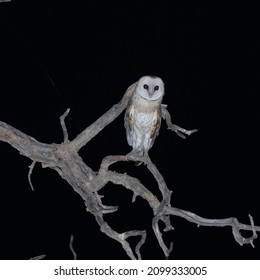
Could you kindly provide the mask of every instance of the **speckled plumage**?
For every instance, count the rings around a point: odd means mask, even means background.
[[[125,125],[128,143],[133,149],[132,153],[134,153],[140,156],[146,156],[150,148],[152,147],[156,137],[158,135],[161,122],[161,104],[164,93],[164,85],[162,81],[159,77],[151,76],[143,76],[137,83],[136,88],[131,98],[126,111],[125,118]]]

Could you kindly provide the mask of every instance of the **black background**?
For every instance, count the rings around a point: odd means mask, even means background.
[[[70,140],[121,99],[127,87],[144,75],[151,74],[160,76],[165,83],[166,91],[164,99],[175,123],[187,129],[197,128],[199,132],[184,140],[168,130],[164,122],[150,154],[173,193],[172,205],[190,211],[207,218],[224,218],[234,216],[244,223],[249,223],[248,213],[254,217],[255,224],[260,225],[259,204],[259,105],[259,18],[255,7],[180,7],[161,0],[155,4],[138,1],[124,1],[120,4],[109,1],[72,1],[67,3],[56,1],[14,1],[0,4],[0,119],[39,140],[48,143],[60,143],[63,139],[59,118],[68,107],[72,110],[66,120]],[[27,178],[30,160],[22,156],[8,144],[0,142],[0,184],[1,242],[0,259],[27,259],[45,253],[48,259],[71,259],[72,255],[69,249],[69,235],[74,234],[74,247],[80,259],[128,259],[120,244],[101,233],[92,215],[86,212],[83,201],[55,171],[44,169],[37,163],[32,175],[35,192],[31,191]],[[260,259],[260,242],[255,240],[255,250],[249,245],[240,246],[235,242],[230,228],[198,227],[182,219],[173,217],[172,222],[175,230],[165,234],[165,243],[175,242],[171,259]],[[152,212],[146,202],[139,198],[132,204],[132,193],[123,187],[108,185],[103,190],[105,205],[119,205],[119,212],[107,215],[106,219],[113,228],[121,232],[133,229],[147,229],[148,237],[141,251],[144,259],[164,259],[163,254],[151,230]],[[131,150],[126,141],[122,115],[79,151],[83,159],[93,170],[97,170],[103,157],[110,154],[126,154]],[[145,167],[126,163],[113,166],[115,170],[135,175],[152,191],[160,196],[156,184]],[[138,240],[131,239],[133,246]]]

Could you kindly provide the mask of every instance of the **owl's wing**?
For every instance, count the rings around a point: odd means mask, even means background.
[[[132,141],[131,132],[132,134],[134,124],[133,121],[134,108],[133,108],[132,104],[129,104],[126,110],[126,111],[124,119],[124,125],[126,129],[127,140],[129,145],[132,146]]]
[[[156,110],[155,116],[153,120],[151,128],[149,132],[150,133],[151,143],[150,148],[152,147],[155,140],[155,139],[159,133],[159,130],[161,125],[161,121],[162,115],[161,108],[158,108],[157,112]]]

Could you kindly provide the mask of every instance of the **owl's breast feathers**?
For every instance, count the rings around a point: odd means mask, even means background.
[[[144,104],[139,104],[142,106],[138,106],[131,104],[127,109],[125,119],[125,126],[128,127],[129,131],[137,130],[144,133],[149,135],[149,138],[153,139],[152,143],[152,145],[155,139],[155,138],[158,134],[161,122],[161,106],[151,106],[151,103],[147,105],[144,101]]]

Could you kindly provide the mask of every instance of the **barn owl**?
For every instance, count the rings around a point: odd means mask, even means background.
[[[161,104],[164,93],[164,84],[162,80],[158,77],[154,76],[145,76],[140,78],[136,85],[135,89],[132,95],[126,110],[124,121],[127,137],[128,144],[134,148],[130,154],[140,157],[147,157],[149,149],[152,147],[156,137],[158,135],[161,122],[162,113],[161,110]]]

